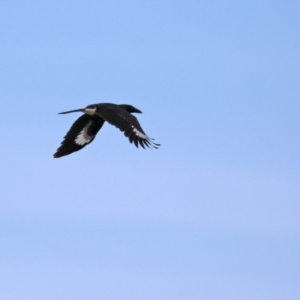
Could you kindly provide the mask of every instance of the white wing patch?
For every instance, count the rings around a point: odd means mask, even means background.
[[[88,143],[92,140],[93,136],[89,136],[87,133],[87,130],[91,123],[92,122],[89,122],[78,135],[75,140],[75,143],[82,146]]]
[[[139,137],[144,139],[148,139],[148,136],[139,131],[132,125],[131,126],[132,128],[134,133]]]

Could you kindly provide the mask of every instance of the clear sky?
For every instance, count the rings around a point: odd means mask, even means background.
[[[291,300],[300,299],[300,149],[299,137],[300,83],[300,1],[242,1],[130,1],[0,1],[0,49],[1,145],[0,175],[1,189],[0,212],[0,300],[97,300],[166,300],[224,300]],[[105,124],[92,144],[72,155],[57,159],[52,156],[70,126],[80,114],[60,115],[56,113],[102,102],[132,104],[144,113],[137,116],[145,132],[163,146],[158,150],[136,149],[115,127]]]

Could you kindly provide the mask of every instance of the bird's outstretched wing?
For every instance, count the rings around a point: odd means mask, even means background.
[[[81,149],[93,141],[97,133],[103,125],[105,121],[100,116],[96,115],[92,116],[84,114],[78,118],[73,124],[65,136],[64,139],[54,155],[53,154],[54,158],[58,158],[72,153]]]
[[[100,107],[96,112],[99,116],[112,125],[113,125],[122,131],[126,137],[128,137],[131,144],[133,141],[136,147],[141,146],[145,149],[145,146],[152,148],[158,148],[159,144],[154,143],[152,139],[146,135],[138,121],[136,117],[123,109],[115,110],[105,107]]]

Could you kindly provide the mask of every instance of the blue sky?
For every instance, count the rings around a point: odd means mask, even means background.
[[[2,144],[1,148],[0,253],[1,261],[0,300],[126,299],[217,299],[299,299],[300,295],[300,159],[299,126],[300,66],[300,3],[293,1],[1,1],[0,6],[0,93],[2,109],[1,127]],[[52,157],[66,132],[79,114],[57,115],[60,111],[82,108],[89,104],[101,102],[128,103],[143,111],[138,117],[146,133],[162,145],[158,151],[136,149],[113,127],[105,124],[92,144],[77,153],[58,159]]]

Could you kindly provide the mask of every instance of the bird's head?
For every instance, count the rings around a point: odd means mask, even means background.
[[[119,105],[127,111],[127,112],[132,113],[142,113],[140,110],[131,105],[123,104]]]

